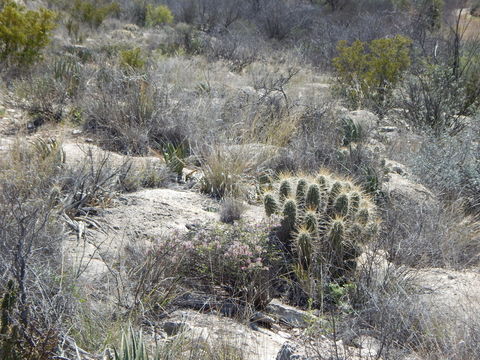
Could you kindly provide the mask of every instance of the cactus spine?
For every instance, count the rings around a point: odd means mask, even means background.
[[[306,177],[298,178],[294,176],[287,177],[274,187],[276,189],[273,193],[265,195],[264,200],[266,215],[278,214],[282,217],[281,226],[287,242],[291,242],[288,248],[293,249],[301,268],[309,271],[314,278],[319,278],[323,273],[328,272],[333,276],[344,276],[354,267],[355,259],[361,250],[361,244],[369,241],[376,236],[379,230],[379,224],[375,215],[375,207],[371,202],[354,183],[349,180],[330,174],[322,173],[314,178]],[[330,263],[324,259],[331,259]]]
[[[297,205],[294,199],[288,199],[287,201],[286,199],[283,209],[283,218],[282,225],[286,230],[290,232],[293,231],[296,223],[297,215]]]
[[[279,190],[279,198],[281,202],[282,202],[291,195],[292,189],[289,181],[288,180],[284,180],[281,184]]]
[[[296,246],[298,258],[300,264],[304,270],[308,270],[311,264],[312,260],[312,248],[313,250],[312,241],[312,236],[309,230],[305,228],[301,228],[297,234],[295,239],[296,241]]]
[[[266,194],[264,197],[264,204],[266,215],[269,217],[274,214],[278,211],[278,207],[277,202],[272,194]]]

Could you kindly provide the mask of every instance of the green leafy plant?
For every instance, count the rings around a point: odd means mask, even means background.
[[[174,18],[172,12],[168,7],[164,5],[154,6],[150,4],[146,6],[146,17],[145,22],[148,27],[152,27],[165,24],[171,24]]]
[[[72,7],[70,11],[73,18],[81,22],[88,24],[92,28],[98,28],[109,15],[116,13],[120,11],[119,5],[115,2],[108,4],[102,5],[95,1],[87,0],[75,0]]]
[[[375,39],[369,43],[358,40],[349,45],[346,41],[340,41],[337,46],[339,56],[333,59],[333,64],[336,70],[338,81],[337,90],[350,101],[353,106],[359,107],[373,101],[383,103],[388,99],[394,86],[401,80],[403,73],[407,70],[410,65],[410,51],[411,39],[400,35],[391,38]]]
[[[136,49],[125,50],[121,51],[119,55],[120,61],[120,65],[125,68],[129,69],[140,70],[144,68],[146,64],[146,60],[144,57],[140,48],[134,48]]]
[[[120,350],[114,349],[114,360],[149,360],[150,358],[148,355],[143,339],[142,332],[136,332],[130,327],[127,333],[123,332],[122,337]]]
[[[162,152],[163,156],[168,168],[174,173],[176,174],[178,178],[181,178],[185,164],[186,166],[185,159],[187,154],[186,147],[182,144],[176,147],[173,143],[169,143],[163,148]]]
[[[41,160],[45,160],[50,158],[53,159],[60,165],[65,163],[65,153],[60,142],[53,138],[45,139],[41,138],[37,138],[31,142],[38,156]]]
[[[31,64],[40,59],[40,53],[42,49],[46,47],[50,40],[51,31],[56,27],[55,20],[56,14],[52,11],[42,8],[37,11],[29,10],[22,6],[10,0],[4,0],[0,5],[0,61],[7,61],[11,63],[27,64]]]

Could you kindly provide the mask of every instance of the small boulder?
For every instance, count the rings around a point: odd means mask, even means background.
[[[377,127],[379,122],[378,116],[371,112],[366,110],[357,110],[348,112],[344,115],[344,119],[349,120],[358,125],[362,127],[363,131],[367,133],[371,131]]]
[[[189,328],[185,323],[168,321],[162,324],[162,328],[168,336],[174,336],[180,333],[182,333],[190,329]]]
[[[305,311],[300,310],[288,305],[283,304],[279,299],[273,299],[266,308],[267,312],[278,318],[281,322],[289,326],[297,328],[304,328],[308,327],[310,321],[317,319],[315,316]]]
[[[396,172],[393,172],[388,175],[388,181],[383,183],[383,191],[388,194],[391,199],[399,203],[403,203],[406,202],[412,204],[418,204],[421,206],[428,204],[436,203],[436,199],[432,192],[422,185],[414,182]]]
[[[304,354],[300,353],[299,348],[299,346],[290,342],[285,342],[277,355],[276,360],[308,360],[308,359]]]

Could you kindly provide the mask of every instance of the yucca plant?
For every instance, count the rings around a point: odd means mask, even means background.
[[[168,143],[161,152],[163,156],[168,168],[174,173],[176,174],[178,178],[181,178],[185,164],[186,166],[185,160],[187,153],[186,147],[182,144],[176,147],[173,143]]]
[[[148,354],[145,347],[143,339],[142,332],[135,332],[130,326],[128,331],[123,333],[122,337],[120,350],[114,349],[114,360],[147,360],[151,359]]]

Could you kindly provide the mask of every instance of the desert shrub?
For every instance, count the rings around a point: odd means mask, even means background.
[[[292,36],[297,31],[304,28],[304,26],[308,13],[299,11],[299,8],[292,6],[288,3],[283,1],[267,1],[260,14],[258,19],[260,28],[268,38],[278,40],[280,41]]]
[[[338,336],[347,339],[352,336],[352,331],[357,334],[366,331],[380,342],[375,355],[387,359],[397,359],[413,354],[433,360],[448,358],[467,360],[472,360],[478,357],[480,351],[478,344],[480,325],[477,318],[473,316],[475,306],[473,302],[457,308],[443,303],[441,310],[436,306],[432,306],[418,287],[419,278],[425,274],[421,271],[417,272],[403,267],[387,266],[379,272],[375,269],[377,265],[373,257],[368,261],[369,265],[362,270],[357,288],[356,303],[352,312],[352,316],[344,318],[345,322],[339,325],[337,332]],[[442,283],[437,285],[442,288]],[[445,317],[445,312],[450,314]]]
[[[385,248],[388,252],[392,261],[396,263],[413,267],[444,267],[460,269],[478,264],[478,256],[480,249],[478,245],[480,224],[473,217],[464,215],[461,204],[456,203],[449,205],[432,203],[427,206],[419,207],[406,201],[402,202],[395,202],[385,204],[387,211],[384,216],[385,226],[385,233],[381,235],[386,241]]]
[[[477,160],[479,148],[475,141],[475,129],[470,130],[466,129],[455,136],[428,137],[423,142],[419,151],[412,154],[398,155],[398,160],[407,164],[419,181],[434,191],[441,199],[449,201],[463,201],[466,206],[467,211],[474,212],[478,212],[479,206],[479,193],[477,184],[480,182],[480,167]]]
[[[320,0],[317,2],[327,6],[331,11],[335,11],[342,10],[346,5],[347,7],[350,1],[350,0]]]
[[[442,25],[444,4],[445,6],[444,0],[423,0],[418,2],[417,7],[417,12],[421,22],[425,28],[431,31],[439,30]]]
[[[228,28],[239,19],[242,15],[243,4],[233,0],[200,0],[196,1],[192,0],[181,0],[175,4],[177,8],[176,13],[179,21],[195,26],[202,31],[211,33],[215,30]]]
[[[53,186],[58,179],[63,167],[61,149],[52,142],[45,142],[43,147],[38,143],[32,144],[17,142],[10,148],[8,153],[0,159],[0,273],[0,303],[2,301],[0,327],[0,358],[5,359],[48,359],[53,355],[61,332],[65,314],[69,311],[69,298],[55,279],[60,270],[60,252],[63,228],[56,214]]]
[[[336,47],[340,55],[332,60],[337,74],[339,83],[337,87],[340,93],[355,107],[366,105],[371,101],[381,104],[388,100],[394,87],[401,79],[403,74],[408,68],[410,64],[409,48],[412,40],[400,35],[398,35],[393,38],[375,39],[368,43],[356,40],[349,47],[346,41],[340,41]]]
[[[478,1],[474,1],[470,10],[470,14],[473,16],[478,17],[480,16],[480,2],[477,0]]]
[[[175,179],[175,174],[171,172],[169,168],[162,164],[156,161],[149,160],[140,165],[135,165],[130,161],[125,162],[120,168],[118,172],[118,189],[123,192],[133,192],[138,190],[141,188],[160,188],[166,186],[167,184]]]
[[[236,221],[240,220],[245,210],[245,205],[240,201],[233,198],[226,197],[222,202],[220,213],[220,221],[228,224],[232,224]]]
[[[308,172],[311,168],[327,167],[344,176],[355,178],[358,183],[366,192],[375,197],[381,197],[381,188],[384,178],[384,168],[381,158],[375,150],[364,144],[368,134],[358,123],[354,123],[335,113],[332,104],[324,103],[308,109],[300,116],[295,134],[288,145],[288,158],[284,158],[285,164],[277,170],[284,170],[293,172],[304,171]]]
[[[104,2],[99,3],[89,0],[75,0],[72,5],[70,12],[73,18],[81,22],[88,24],[92,28],[98,28],[109,15],[116,13],[118,13],[120,9],[118,4],[114,2],[108,4]]]
[[[368,329],[369,333],[380,341],[377,356],[381,356],[386,359],[395,359],[400,358],[413,349],[417,349],[432,328],[426,330],[429,316],[429,309],[419,301],[418,295],[415,291],[415,272],[407,269],[390,266],[378,269],[382,264],[377,262],[378,257],[382,256],[381,252],[377,252],[369,258],[365,267],[360,271],[356,290],[352,299],[353,307],[352,316],[344,318],[345,322],[339,325],[338,332],[340,337],[345,336],[351,336],[351,332],[360,333]]]
[[[463,127],[462,116],[471,114],[473,110],[471,101],[467,101],[467,92],[465,87],[466,83],[461,79],[454,75],[450,67],[438,65],[427,65],[425,69],[407,78],[405,86],[402,92],[401,105],[405,111],[405,117],[415,128],[432,132],[438,137],[445,133],[454,133],[458,131]]]
[[[146,14],[145,25],[151,27],[165,24],[169,24],[173,22],[173,15],[169,8],[164,5],[155,6],[148,4],[146,10]]]
[[[239,73],[259,58],[260,45],[256,39],[252,38],[243,37],[239,34],[231,32],[224,34],[219,34],[215,39],[215,41],[208,42],[203,50],[211,60],[223,60],[229,62],[229,65],[232,70]]]
[[[49,76],[42,76],[26,81],[21,81],[16,83],[16,92],[19,99],[28,101],[20,106],[27,110],[33,121],[28,125],[32,131],[42,125],[49,122],[58,123],[62,120],[67,102],[66,92],[61,91],[62,88],[57,81]]]
[[[133,49],[120,51],[119,55],[120,65],[127,69],[140,70],[144,68],[146,64],[146,60],[142,53],[142,50],[139,48],[135,48]]]
[[[133,186],[127,179],[131,178],[136,172],[129,160],[113,162],[108,153],[100,151],[95,148],[85,148],[81,150],[83,153],[75,164],[66,166],[63,172],[61,181],[57,185],[59,193],[57,199],[63,213],[72,218],[97,214],[101,208],[108,207],[111,203],[117,193],[122,190],[129,191],[129,186]]]
[[[128,154],[147,154],[149,147],[160,149],[160,144],[168,142],[176,143],[181,142],[184,138],[170,138],[169,131],[177,124],[171,124],[168,114],[172,114],[174,107],[170,105],[166,90],[156,83],[147,75],[143,77],[131,76],[122,72],[114,70],[102,69],[97,74],[97,88],[81,107],[86,120],[84,124],[85,129],[100,135],[100,142],[104,148]]]
[[[40,59],[40,52],[49,43],[51,32],[56,26],[54,21],[56,16],[55,12],[42,8],[37,11],[28,10],[24,7],[10,0],[5,0],[0,5],[0,60],[10,62],[8,63],[31,64]]]
[[[177,43],[179,44],[179,48],[183,49],[185,53],[193,55],[198,54],[202,52],[203,46],[202,42],[199,36],[199,33],[194,27],[184,23],[178,23],[175,29],[177,36]],[[170,51],[166,53],[173,53]],[[174,49],[177,51],[177,48]]]
[[[266,306],[271,299],[271,293],[273,285],[273,279],[272,272],[279,270],[274,264],[276,254],[269,241],[269,228],[264,225],[251,225],[238,223],[233,225],[208,226],[202,229],[191,231],[182,243],[185,265],[185,276],[197,275],[197,281],[208,289],[213,290],[215,286],[219,286],[229,296],[239,301],[241,305],[250,305],[259,308]]]
[[[63,56],[54,58],[40,69],[36,69],[25,77],[14,82],[15,94],[14,101],[19,108],[26,110],[32,119],[29,125],[29,130],[33,130],[45,123],[58,123],[64,119],[67,107],[81,98],[85,89],[86,77],[87,79],[85,68],[75,56]]]
[[[264,195],[264,208],[267,216],[280,215],[281,223],[277,232],[285,253],[291,253],[293,270],[302,289],[308,297],[312,299],[318,307],[324,296],[324,286],[335,282],[341,285],[347,284],[356,266],[356,257],[360,255],[362,245],[372,241],[377,235],[379,227],[375,206],[359,187],[347,180],[322,170],[316,177],[293,177],[287,176],[274,185],[274,191]]]

